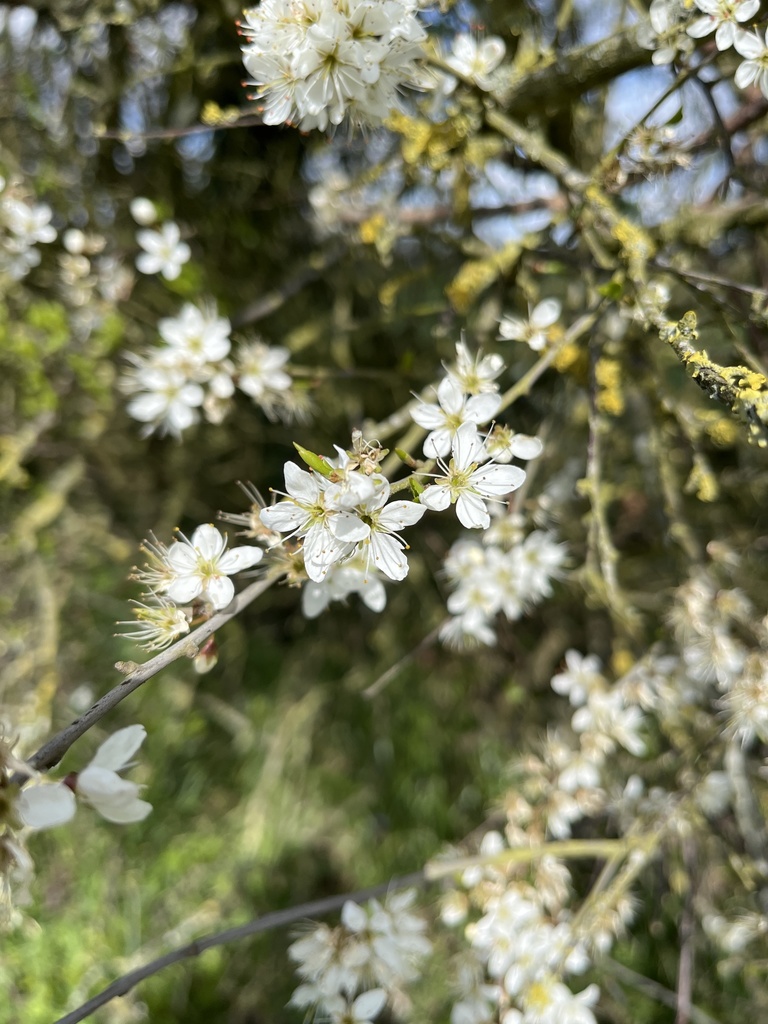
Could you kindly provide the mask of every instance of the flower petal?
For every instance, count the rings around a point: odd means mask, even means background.
[[[136,724],[117,731],[100,745],[88,767],[99,767],[112,770],[116,772],[125,767],[142,744],[147,735],[144,725]]]
[[[456,510],[458,518],[462,525],[470,529],[475,528],[487,529],[490,524],[490,517],[487,511],[485,503],[479,495],[465,492],[458,497],[456,504]]]
[[[40,829],[53,827],[65,823],[73,818],[76,808],[75,796],[71,789],[63,783],[42,783],[38,784],[30,783],[23,789],[16,803],[16,810],[23,823],[32,828]]]
[[[193,534],[191,541],[192,546],[207,560],[214,560],[218,558],[224,550],[227,542],[218,529],[211,524],[205,524],[198,527]]]
[[[262,560],[263,556],[262,549],[252,546],[243,545],[225,552],[218,562],[218,568],[220,572],[230,575],[253,566]]]

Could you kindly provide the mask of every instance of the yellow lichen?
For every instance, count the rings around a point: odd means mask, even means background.
[[[616,358],[602,357],[597,362],[595,368],[595,377],[598,389],[596,399],[597,409],[612,416],[619,416],[624,412],[625,404],[621,376],[621,364]]]

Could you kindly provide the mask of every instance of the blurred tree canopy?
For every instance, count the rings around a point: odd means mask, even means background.
[[[114,662],[137,658],[135,646],[113,635],[137,588],[127,581],[140,541],[248,508],[236,481],[279,490],[294,442],[328,455],[357,429],[419,459],[421,436],[400,410],[437,380],[459,337],[503,354],[520,392],[498,421],[545,442],[516,510],[568,545],[568,569],[552,597],[521,618],[498,622],[496,646],[458,653],[434,642],[450,588],[441,565],[458,529],[447,518],[424,518],[406,582],[388,588],[387,614],[376,615],[355,598],[308,621],[297,588],[277,585],[218,634],[219,664],[201,675],[183,658],[140,689],[66,755],[60,773],[78,769],[113,729],[140,721],[149,732],[135,776],[155,808],[146,822],[123,830],[82,811],[68,828],[34,835],[32,903],[13,915],[0,966],[0,1024],[47,1024],[132,967],[219,926],[405,873],[496,822],[514,771],[561,711],[549,683],[570,648],[598,655],[617,679],[669,636],[681,588],[706,575],[715,593],[738,589],[763,619],[768,582],[765,368],[768,363],[765,101],[756,88],[736,98],[729,77],[738,63],[703,40],[699,65],[654,66],[635,29],[648,15],[644,3],[448,2],[425,15],[440,64],[457,31],[500,36],[512,65],[493,97],[464,79],[449,96],[415,92],[382,130],[329,135],[264,124],[244,82],[236,3],[55,2],[0,6],[0,171],[8,194],[50,205],[58,235],[27,274],[3,263],[0,279],[0,501],[2,505],[2,701],[6,732],[24,757],[119,681]],[[120,387],[131,354],[157,344],[159,320],[203,299],[215,303],[241,343],[260,339],[289,349],[298,415],[288,424],[239,394],[223,422],[198,422],[179,439],[141,435]],[[674,843],[644,877],[631,933],[614,948],[615,975],[604,986],[601,1021],[674,1021],[658,993],[676,990],[681,921],[693,887],[702,906],[736,904],[765,890],[736,813],[728,810],[686,863]],[[284,932],[219,949],[160,974],[93,1016],[98,1022],[299,1020]],[[650,731],[645,782],[675,792],[686,772],[715,770],[716,711]],[[762,966],[718,975],[716,950],[697,946],[696,1003],[722,1023],[766,1009]],[[175,280],[137,273],[134,198],[147,197],[180,228],[193,256]],[[527,317],[547,297],[563,309],[546,366],[525,344],[498,340],[503,316]],[[449,1021],[452,979],[436,958],[414,996],[414,1020]],[[766,657],[759,631],[745,620],[732,631]],[[583,836],[616,835],[616,816],[607,811]],[[759,737],[749,776],[761,807]],[[370,699],[363,692],[402,659],[400,670]],[[575,884],[588,889],[592,865],[574,867]],[[83,232],[79,253],[62,244],[66,230]],[[687,310],[696,310],[699,334],[684,335]],[[654,287],[666,294],[649,313]]]

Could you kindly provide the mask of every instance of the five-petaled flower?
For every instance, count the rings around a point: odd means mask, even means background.
[[[455,502],[458,519],[465,527],[486,529],[491,524],[485,501],[499,499],[521,486],[527,475],[520,467],[488,463],[481,465],[487,458],[482,441],[477,435],[473,424],[467,423],[459,427],[452,442],[452,458],[449,467],[438,461],[446,476],[436,478],[437,482],[427,487],[420,497],[421,504],[432,510],[442,511]]]
[[[263,550],[252,546],[241,546],[226,551],[226,538],[211,523],[197,527],[190,540],[183,538],[170,547],[167,554],[167,561],[174,575],[170,582],[165,586],[164,593],[179,604],[186,604],[202,596],[217,610],[227,607],[234,597],[235,588],[228,576],[253,566],[263,558]]]

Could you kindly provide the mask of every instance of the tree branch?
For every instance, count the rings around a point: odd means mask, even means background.
[[[28,763],[36,770],[44,771],[56,765],[73,743],[130,694],[173,662],[182,657],[194,657],[203,642],[219,628],[238,614],[271,586],[275,582],[274,578],[257,580],[236,596],[227,608],[212,617],[187,636],[145,663],[132,669],[124,679],[103,696],[84,714],[51,738],[28,759]],[[18,773],[11,780],[18,784],[23,784],[25,778]]]
[[[57,1020],[54,1024],[77,1024],[116,997],[124,995],[140,982],[173,964],[199,955],[208,949],[240,940],[247,937],[282,927],[307,918],[327,914],[341,909],[347,901],[361,902],[384,895],[393,890],[426,885],[428,881],[423,870],[372,887],[354,892],[322,898],[291,908],[270,913],[241,925],[203,936],[123,975],[85,1003]]]

